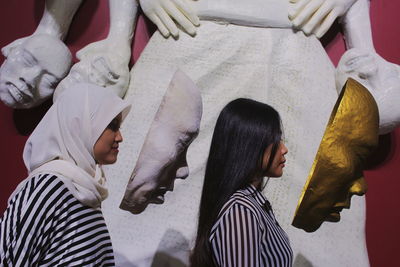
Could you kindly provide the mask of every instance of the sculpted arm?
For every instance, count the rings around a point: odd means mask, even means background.
[[[129,84],[129,63],[131,55],[131,42],[133,37],[138,5],[136,0],[109,0],[110,12],[110,29],[107,38],[97,42],[92,43],[77,52],[77,58],[81,61],[73,66],[69,74],[60,84],[57,88],[55,97],[72,83],[79,81],[90,82],[101,86],[110,88],[116,92],[119,96],[123,97]]]
[[[44,12],[42,17],[36,30],[32,35],[43,34],[50,35],[63,40],[67,34],[74,15],[81,4],[83,0],[46,0]],[[30,36],[27,36],[16,40],[1,49],[3,54],[6,58],[12,49],[18,46],[26,40]]]
[[[349,10],[343,19],[344,32],[346,43],[348,49],[339,62],[336,72],[336,84],[339,91],[349,77],[355,79],[364,85],[373,95],[378,106],[380,118],[380,134],[388,133],[400,124],[400,107],[398,104],[400,100],[400,66],[387,61],[376,53],[373,43],[369,11],[369,0],[359,0]]]

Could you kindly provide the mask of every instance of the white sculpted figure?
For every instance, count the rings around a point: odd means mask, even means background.
[[[172,191],[174,186],[175,179],[185,179],[189,174],[189,168],[186,159],[187,150],[189,146],[198,134],[199,130],[202,111],[202,104],[200,92],[194,83],[182,71],[177,71],[174,75],[154,119],[142,148],[135,168],[128,184],[121,206],[122,209],[128,210],[135,214],[140,213],[146,208],[149,203],[160,204],[164,203],[164,194],[168,191]]]
[[[137,11],[137,0],[109,0],[110,12],[110,28],[109,33],[106,39],[92,43],[83,48],[77,52],[77,57],[80,61],[73,66],[68,75],[57,87],[54,99],[64,90],[74,83],[79,82],[88,82],[96,84],[100,86],[109,88],[121,97],[123,97],[129,85],[129,62],[131,54],[131,43],[133,36],[134,24]]]
[[[175,231],[188,240],[194,240],[195,229],[204,168],[216,115],[227,102],[239,97],[247,97],[270,104],[282,114],[285,130],[285,140],[289,149],[286,176],[278,183],[270,181],[265,191],[275,209],[275,215],[290,238],[295,257],[294,266],[369,266],[365,240],[365,201],[363,197],[352,199],[352,209],[344,213],[339,224],[324,223],[317,232],[310,234],[295,228],[291,224],[297,203],[337,97],[334,67],[318,39],[331,25],[336,17],[344,15],[351,6],[363,0],[326,0],[322,1],[306,0],[295,1],[269,0],[203,0],[199,1],[185,0],[152,0],[153,9],[147,9],[145,1],[141,1],[144,13],[161,29],[154,34],[131,72],[131,83],[125,97],[133,106],[131,116],[126,119],[123,127],[124,136],[136,142],[128,143],[120,155],[122,163],[105,170],[116,179],[110,180],[110,187],[116,194],[104,204],[105,217],[112,218],[109,223],[111,234],[118,242],[114,248],[121,256],[119,264],[123,266],[123,259],[137,266],[151,266],[155,251],[161,251],[170,256],[173,263],[174,251],[179,249],[189,254],[188,248],[182,247],[172,239],[164,240],[166,232]],[[192,144],[187,157],[191,172],[184,184],[176,181],[173,194],[168,197],[162,206],[148,206],[145,212],[137,216],[113,210],[123,196],[125,188],[121,184],[126,183],[133,171],[134,164],[150,126],[149,117],[155,116],[165,90],[177,67],[189,75],[200,89],[203,100],[202,126],[198,137]],[[169,4],[183,3],[196,9],[200,19],[200,27],[195,28],[197,20],[187,18],[188,11],[180,12],[188,19],[182,27],[186,32],[193,33],[188,27],[197,31],[195,37],[183,34],[179,28],[177,33],[167,20],[154,16],[155,10],[159,10]],[[166,11],[168,15],[179,24],[176,13]],[[329,20],[323,21],[323,14],[329,14]],[[369,14],[367,10],[362,17],[365,21]],[[187,26],[187,21],[193,21],[192,27]],[[179,39],[165,37],[179,35]],[[354,26],[362,32],[361,25]]]
[[[1,49],[3,54],[7,59],[0,68],[0,99],[7,105],[14,108],[30,108],[39,105],[51,96],[60,80],[66,76],[71,65],[71,54],[62,41],[65,37],[73,17],[82,0],[61,1],[59,0],[47,0],[46,3],[44,13],[36,30],[32,35],[18,39]]]

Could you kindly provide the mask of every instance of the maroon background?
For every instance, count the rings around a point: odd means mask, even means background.
[[[396,253],[400,250],[398,239],[400,235],[399,221],[400,217],[397,211],[400,200],[400,140],[400,128],[393,133],[381,136],[379,148],[369,162],[368,171],[365,172],[369,188],[367,195],[367,243],[371,266],[393,266],[393,262],[397,261]],[[3,175],[0,181],[0,214],[5,208],[8,197],[18,183],[26,177],[26,171],[22,159],[23,146],[29,134],[51,104],[49,101],[42,106],[29,110],[12,110],[0,102],[0,145],[1,149],[0,164]],[[400,4],[400,0],[373,0],[371,4],[371,17],[375,47],[379,54],[389,61],[400,64],[400,30],[397,19]],[[29,35],[34,31],[42,15],[45,0],[16,0],[10,1],[2,0],[0,4],[2,16],[0,18],[0,48],[18,38]],[[85,1],[78,11],[72,24],[66,42],[73,53],[89,43],[103,38],[107,35],[109,14],[107,1]],[[344,51],[344,43],[338,26],[335,26],[322,41],[335,66]],[[137,27],[133,47],[132,64],[136,60],[147,41],[154,27],[141,17]],[[0,55],[0,64],[5,59]]]

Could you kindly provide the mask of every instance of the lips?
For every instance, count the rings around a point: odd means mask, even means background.
[[[326,219],[326,221],[333,222],[339,222],[341,217],[340,214],[341,211],[345,208],[347,207],[343,206],[335,206],[337,207],[333,207],[330,213]]]
[[[164,196],[168,190],[167,187],[160,187],[155,191],[153,195],[149,201],[149,203],[158,204],[163,204],[165,200],[165,198]]]
[[[17,103],[24,104],[30,102],[33,98],[33,97],[28,90],[22,90],[18,88],[13,84],[9,83],[11,84],[8,84],[8,90],[10,94],[14,99]]]
[[[340,220],[340,213],[338,212],[332,212],[327,216],[326,221],[333,222],[339,222]]]
[[[159,195],[157,196],[152,198],[149,202],[149,203],[158,204],[163,204],[165,199],[164,200],[164,195]]]

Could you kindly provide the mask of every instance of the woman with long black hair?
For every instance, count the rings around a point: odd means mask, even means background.
[[[264,177],[282,177],[287,149],[281,140],[282,134],[280,117],[277,111],[270,106],[253,100],[241,98],[233,101],[226,105],[219,116],[215,127],[206,168],[201,200],[197,236],[195,245],[191,258],[191,267],[222,266],[234,267],[239,266],[247,267],[262,266],[291,266],[293,254],[286,234],[276,221],[269,202],[262,193],[262,189]]]

